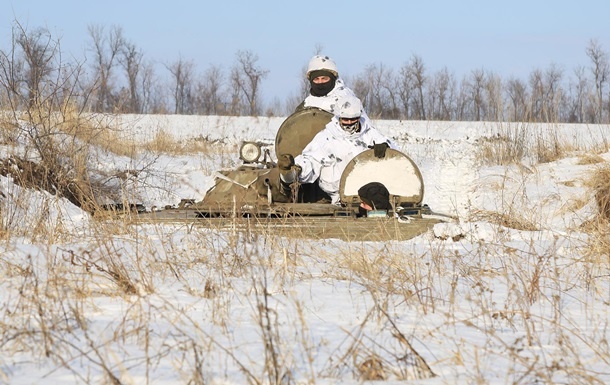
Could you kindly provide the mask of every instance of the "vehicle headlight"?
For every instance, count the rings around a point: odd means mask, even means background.
[[[251,163],[256,162],[260,158],[261,154],[261,148],[259,144],[254,142],[245,142],[241,145],[240,152],[240,158],[246,163]]]

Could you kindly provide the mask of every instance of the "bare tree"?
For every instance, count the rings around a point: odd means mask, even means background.
[[[372,86],[372,80],[368,74],[372,69],[375,66],[373,65],[366,68],[364,72],[356,75],[351,79],[352,89],[357,97],[360,99],[367,110],[369,115],[373,116],[376,114],[371,110],[372,98]]]
[[[243,97],[250,115],[255,116],[260,113],[260,88],[261,82],[267,75],[270,72],[257,66],[258,56],[251,51],[237,51],[237,61],[231,73],[232,80],[235,86]]]
[[[361,94],[354,90],[361,99],[366,107],[369,115],[374,118],[381,118],[385,117],[389,114],[390,106],[390,96],[388,92],[392,87],[392,71],[382,64],[373,64],[366,67],[364,73],[360,78],[361,88],[366,89],[367,92]]]
[[[456,82],[454,77],[446,67],[433,75],[430,83],[429,92],[431,101],[427,109],[429,115],[432,119],[445,120],[450,120],[453,112],[454,96],[456,86]]]
[[[88,30],[91,41],[91,49],[94,55],[94,80],[97,97],[93,107],[95,111],[103,112],[110,111],[114,108],[115,104],[113,100],[113,85],[111,81],[117,57],[120,53],[122,48],[125,43],[123,36],[122,28],[117,26],[113,27],[107,36],[104,35],[104,27],[99,25],[89,25]]]
[[[268,117],[281,116],[282,113],[284,109],[283,107],[284,103],[283,104],[279,97],[275,96],[267,106],[264,115]]]
[[[459,121],[468,120],[472,120],[469,97],[467,90],[468,80],[467,75],[464,75],[460,83],[456,97],[455,108],[455,119]]]
[[[293,92],[284,100],[283,104],[282,113],[288,115],[292,113],[304,103],[304,99],[309,95],[310,89],[310,84],[309,80],[306,75],[308,66],[307,67],[307,63],[300,67],[298,74],[299,81],[297,90]],[[319,51],[315,53],[315,54],[319,54]]]
[[[599,43],[595,40],[591,40],[588,47],[586,49],[586,53],[592,63],[592,68],[591,68],[593,75],[597,102],[596,106],[597,110],[596,118],[598,123],[601,123],[603,119],[603,91],[609,75],[610,73],[610,66],[607,53],[603,51]]]
[[[87,96],[78,80],[82,75],[82,64],[78,62],[63,64],[59,40],[54,40],[47,28],[39,28],[29,33],[19,22],[15,20],[12,32],[11,48],[7,51],[0,51],[0,103],[14,111],[22,108],[29,114],[42,108],[60,110],[71,108],[82,109],[82,102],[86,100]]]
[[[588,83],[586,78],[585,69],[583,66],[579,66],[574,69],[575,80],[570,83],[571,105],[569,111],[568,122],[583,123],[585,122],[585,117],[588,89]]]
[[[545,122],[557,122],[561,120],[559,115],[562,109],[560,108],[563,101],[563,89],[561,86],[563,75],[563,70],[554,64],[551,64],[544,74],[544,99]]]
[[[30,34],[16,22],[10,55],[3,52],[0,56],[0,86],[9,96],[9,106],[4,105],[6,115],[12,122],[27,121],[27,124],[14,124],[15,129],[23,140],[23,153],[10,155],[0,163],[7,162],[11,163],[11,173],[16,183],[29,187],[44,189],[50,193],[65,197],[73,203],[90,212],[95,209],[95,193],[86,168],[89,158],[89,140],[94,140],[100,130],[96,128],[82,115],[83,109],[79,102],[85,101],[89,95],[78,92],[78,77],[82,75],[82,66],[78,64],[63,64],[59,40],[55,41],[46,29],[38,29]]]
[[[485,80],[485,103],[486,107],[485,120],[496,121],[504,121],[504,103],[502,91],[502,78],[492,72],[487,72]]]
[[[506,83],[506,92],[510,101],[508,108],[508,117],[514,121],[528,121],[528,100],[527,85],[522,80],[515,78],[510,78]]]
[[[142,112],[141,105],[141,95],[140,95],[138,78],[140,74],[143,56],[143,53],[138,49],[134,43],[128,42],[126,41],[123,45],[118,60],[125,72],[128,84],[128,99],[127,106],[128,104],[127,112],[138,113]]]
[[[403,115],[405,119],[411,119],[411,104],[412,106],[415,90],[415,80],[408,64],[406,64],[401,67],[397,81],[398,91],[403,111]]]
[[[202,81],[197,86],[198,104],[202,114],[210,115],[211,114],[215,115],[225,113],[226,109],[224,98],[222,90],[224,77],[222,69],[218,66],[212,65],[205,70]]]
[[[238,91],[236,96],[234,92],[234,98],[240,100],[242,96],[250,116],[255,116],[260,113],[261,109],[259,105],[261,81],[265,78],[269,71],[261,68],[257,66],[258,58],[252,51],[240,51],[239,50],[236,55],[237,62],[234,66],[231,73],[231,79],[234,91]]]
[[[531,119],[536,122],[540,122],[544,120],[544,82],[542,70],[536,69],[530,73],[529,78],[529,83],[531,92],[530,97],[530,103]]]
[[[180,58],[166,67],[172,75],[170,88],[156,76],[153,64],[144,60],[144,53],[133,43],[126,40],[120,27],[105,30],[103,26],[88,25],[90,64],[93,71],[87,82],[83,82],[84,76],[77,76],[82,69],[81,64],[65,64],[61,72],[56,65],[61,62],[61,52],[45,27],[27,31],[15,22],[10,50],[0,51],[0,102],[11,108],[26,108],[42,101],[59,107],[67,101],[84,103],[94,111],[146,113],[215,114],[249,115],[291,113],[290,105],[300,103],[308,93],[309,83],[305,76],[301,77],[299,89],[286,103],[275,99],[266,108],[262,108],[261,84],[269,71],[258,66],[258,57],[250,51],[237,51],[234,64],[229,71],[211,65],[201,77],[195,76],[193,63]],[[564,71],[554,64],[545,70],[534,69],[525,80],[510,78],[506,81],[490,72],[475,69],[459,83],[446,67],[434,74],[428,74],[422,58],[415,54],[397,72],[381,63],[367,66],[350,84],[372,117],[380,119],[428,119],[541,121],[550,122],[562,121],[600,123],[610,120],[609,57],[596,40],[591,40],[585,51],[590,61],[590,75],[586,75],[584,67],[576,68],[571,78],[564,77]],[[313,53],[320,54],[323,46],[317,45]],[[52,100],[48,96],[48,89],[54,89]],[[300,72],[307,72],[304,65]]]
[[[229,84],[229,91],[230,95],[229,97],[228,114],[234,116],[238,116],[242,114],[243,108],[244,103],[242,103],[242,93],[241,86],[244,81],[241,74],[236,67],[232,67]]]
[[[7,106],[13,110],[16,110],[21,107],[20,105],[22,94],[21,85],[24,77],[25,67],[24,61],[18,51],[17,34],[17,29],[13,27],[13,32],[11,36],[12,40],[9,49],[5,51],[0,50],[0,87],[1,94],[0,103]]]
[[[156,113],[161,112],[161,109],[165,109],[162,99],[163,97],[161,89],[155,73],[154,65],[150,62],[142,62],[140,66],[139,88],[141,92],[139,101],[140,113]]]
[[[383,96],[384,89],[382,85],[384,80],[385,69],[382,63],[378,65],[372,65],[365,69],[370,86],[371,93],[370,91],[369,103],[367,104],[367,108],[372,117],[377,118],[381,118],[384,113],[384,94]]]
[[[400,119],[400,112],[399,101],[400,99],[399,94],[398,79],[394,73],[391,69],[387,71],[383,77],[380,85],[384,91],[386,104],[385,109],[383,116],[384,118],[393,119]]]
[[[58,43],[53,41],[48,30],[44,28],[39,28],[31,32],[26,31],[19,23],[16,23],[18,37],[17,42],[23,53],[23,57],[25,62],[24,74],[25,78],[24,80],[27,92],[28,107],[40,102],[43,84],[46,77],[50,74],[53,69],[53,65],[52,61],[58,52]]]
[[[194,65],[192,61],[187,61],[181,58],[180,58],[166,68],[171,72],[173,84],[174,114],[188,114],[193,113],[193,92],[192,88],[193,76],[193,69]]]
[[[413,85],[415,90],[414,109],[414,114],[416,119],[425,120],[427,117],[425,107],[425,98],[427,78],[425,74],[425,66],[422,58],[417,55],[413,55],[408,66],[408,70],[413,81]]]
[[[486,80],[484,69],[478,69],[472,71],[464,84],[471,106],[472,118],[476,121],[481,121],[485,114],[486,107],[485,102],[486,102],[484,93]]]

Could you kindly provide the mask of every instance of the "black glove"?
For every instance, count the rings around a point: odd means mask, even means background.
[[[278,156],[278,160],[277,165],[280,170],[289,170],[295,165],[294,158],[292,155],[288,154],[283,154]]]
[[[390,145],[386,142],[381,142],[383,143],[374,144],[373,146],[369,146],[369,148],[373,148],[375,157],[380,158],[384,158],[385,156],[386,151],[389,146]]]

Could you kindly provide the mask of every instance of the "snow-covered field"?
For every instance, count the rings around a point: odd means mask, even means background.
[[[453,384],[597,384],[610,383],[609,308],[610,304],[609,243],[603,232],[581,226],[595,217],[597,206],[587,182],[593,171],[608,164],[608,126],[405,121],[376,121],[377,128],[394,139],[419,167],[425,181],[425,202],[436,211],[459,217],[458,221],[436,225],[430,232],[405,242],[352,242],[292,239],[180,225],[138,225],[94,220],[67,202],[40,191],[24,190],[0,176],[2,239],[0,246],[0,381],[13,384],[73,383],[158,384],[210,384],[279,383],[356,384],[368,379],[385,379],[387,383]],[[204,140],[213,144],[213,152],[176,156],[143,154],[137,160],[100,153],[93,168],[97,172],[147,167],[131,184],[132,192],[147,207],[177,204],[183,198],[201,199],[211,184],[214,171],[238,165],[237,147],[244,138],[272,144],[282,118],[250,118],[124,115],[109,117],[125,139],[144,142],[161,132],[180,140]],[[484,150],[503,153],[510,142],[526,144],[519,164],[502,165],[482,161]],[[539,163],[541,148],[552,148],[556,143],[566,146],[561,159]],[[1,156],[15,150],[14,145],[0,148]],[[581,161],[596,154],[596,163]]]

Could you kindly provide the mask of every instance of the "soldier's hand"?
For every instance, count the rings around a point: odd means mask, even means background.
[[[371,147],[373,148],[375,157],[380,158],[384,158],[387,148],[389,148],[389,144],[387,142],[383,142],[381,143],[375,144]]]
[[[278,160],[277,165],[280,170],[289,170],[295,165],[294,158],[292,155],[288,154],[283,154],[278,156]]]

